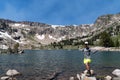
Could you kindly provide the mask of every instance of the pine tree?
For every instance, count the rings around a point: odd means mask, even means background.
[[[118,39],[116,39],[114,45],[115,47],[119,47],[120,44]]]
[[[14,46],[14,52],[17,53],[18,52],[19,44],[20,43],[16,43]]]
[[[101,33],[100,38],[100,45],[106,47],[113,47],[113,43],[112,39],[111,39],[109,34],[108,33],[104,31],[105,32]]]

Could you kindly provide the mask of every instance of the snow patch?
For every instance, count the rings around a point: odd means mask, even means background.
[[[57,39],[59,40],[56,41],[60,41],[64,39],[65,39],[66,36],[63,36]]]
[[[20,40],[15,40],[10,36],[12,35],[9,35],[6,31],[5,33],[1,32],[0,33],[0,37],[4,38],[5,39],[10,39],[18,43],[24,44],[23,43],[25,42],[21,42]]]
[[[84,36],[88,35],[84,32],[81,34]]]
[[[54,37],[50,35],[49,34],[49,38],[52,39]]]
[[[57,40],[55,41],[60,41],[65,38],[65,36],[59,37],[61,38],[56,38],[50,35],[49,34],[49,38],[52,39]]]
[[[55,29],[57,27],[66,27],[62,25],[51,25],[51,27]]]
[[[91,28],[94,24],[89,24]]]
[[[79,25],[73,24],[74,27],[77,27]]]
[[[30,31],[30,28],[25,28],[25,30]]]
[[[8,46],[4,45],[0,45],[0,48],[3,49],[8,49]]]
[[[52,37],[54,36],[49,35],[49,38],[52,39],[57,40],[57,38]]]
[[[18,27],[24,27],[28,25],[17,23],[16,23],[11,26]]]
[[[45,35],[42,35],[36,34],[36,37],[41,40],[43,40],[45,37]]]
[[[12,38],[6,31],[5,33],[1,32],[0,33],[1,34],[0,37],[6,38],[5,39],[9,38],[12,39]]]
[[[16,23],[12,26],[20,26],[21,24]]]

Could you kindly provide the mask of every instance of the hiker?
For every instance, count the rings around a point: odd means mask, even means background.
[[[85,44],[85,48],[82,50],[84,54],[84,63],[86,67],[87,71],[87,75],[91,76],[90,67],[91,59],[90,54],[91,56],[91,50],[88,45],[88,42],[83,43]]]

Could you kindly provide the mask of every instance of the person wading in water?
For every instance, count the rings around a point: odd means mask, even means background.
[[[90,57],[91,53],[91,50],[88,45],[88,42],[85,42],[85,47],[82,51],[84,54],[84,61],[83,61],[86,67],[87,71],[87,75],[90,76],[91,76],[90,66],[91,60],[91,55]]]

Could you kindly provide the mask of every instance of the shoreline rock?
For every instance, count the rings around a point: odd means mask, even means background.
[[[20,74],[21,73],[14,69],[9,69],[6,73],[7,76],[15,76]]]
[[[84,71],[84,73],[78,74],[76,76],[73,77],[72,75],[69,79],[69,80],[120,80],[120,69],[115,69],[112,73],[113,75],[116,75],[112,77],[113,76],[108,75],[103,77],[98,77],[96,75],[88,76],[86,75],[86,70]],[[117,77],[116,76],[117,76]],[[77,79],[76,79],[77,78]]]

